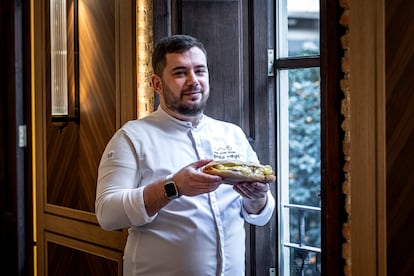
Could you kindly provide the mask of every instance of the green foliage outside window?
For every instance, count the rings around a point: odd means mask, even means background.
[[[320,184],[321,178],[320,165],[320,83],[319,68],[309,68],[307,69],[297,69],[289,71],[289,84],[290,89],[289,94],[289,154],[290,166],[289,171],[290,199],[290,203],[320,207]]]
[[[320,73],[319,68],[308,68],[306,69],[297,69],[289,71],[289,179],[289,203],[316,207],[320,207],[321,164],[320,141]],[[297,210],[292,209],[290,213],[290,236],[292,242],[317,247],[321,247],[321,227],[320,212]],[[297,249],[294,249],[291,256],[291,261],[292,265],[291,275],[310,275],[315,276],[320,275],[320,253]],[[302,211],[303,220],[305,225],[302,229],[306,229],[303,238],[300,233],[301,223],[300,219]]]

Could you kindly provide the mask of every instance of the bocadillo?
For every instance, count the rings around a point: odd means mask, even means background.
[[[240,160],[216,160],[209,163],[203,168],[203,172],[208,174],[215,175],[222,177],[224,181],[227,181],[231,183],[246,182],[258,182],[267,183],[275,181],[276,177],[275,177],[273,169],[270,165],[265,165],[249,162],[244,162]]]

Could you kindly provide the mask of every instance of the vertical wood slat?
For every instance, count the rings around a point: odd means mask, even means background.
[[[385,191],[386,183],[385,170],[385,82],[384,11],[384,2],[375,0],[362,0],[360,1],[352,1],[350,7],[351,14],[349,26],[350,30],[350,96],[351,100],[350,109],[350,122],[351,148],[350,152],[351,192],[352,219],[351,230],[351,248],[352,274],[361,275],[386,275],[386,227],[385,223],[386,213],[386,197]]]

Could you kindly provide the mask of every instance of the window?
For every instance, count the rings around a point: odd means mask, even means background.
[[[275,72],[277,79],[277,97],[278,107],[277,122],[278,166],[279,239],[279,275],[321,275],[321,269],[321,141],[320,67],[319,10],[319,0],[277,0],[276,9],[276,49]]]

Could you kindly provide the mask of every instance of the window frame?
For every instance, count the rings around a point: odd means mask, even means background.
[[[342,148],[342,142],[344,138],[344,133],[341,127],[343,116],[341,112],[341,102],[344,97],[339,83],[343,78],[343,73],[341,69],[341,60],[344,54],[340,41],[341,36],[345,34],[345,30],[339,23],[343,9],[338,1],[320,0],[320,57],[311,56],[274,58],[274,71],[301,68],[319,67],[321,79],[321,191],[321,221],[322,275],[343,275],[344,261],[341,250],[344,240],[342,233],[343,224],[346,220],[345,203],[345,198],[341,188],[344,181],[344,174],[343,167],[345,163]],[[280,8],[276,13],[276,17],[280,16]],[[277,45],[276,37],[273,45]],[[279,204],[277,208],[283,208]],[[280,247],[282,242],[278,241]],[[280,225],[277,224],[280,232]],[[278,170],[282,169],[278,165]]]

